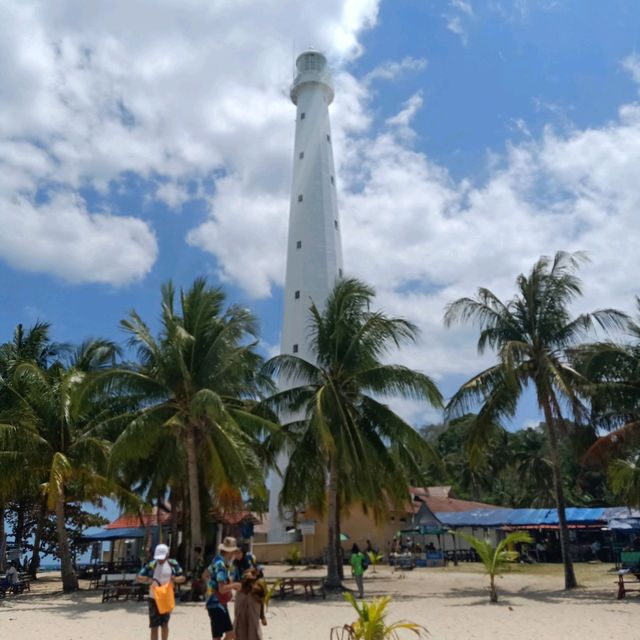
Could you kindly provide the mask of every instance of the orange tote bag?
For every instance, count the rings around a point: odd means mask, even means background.
[[[169,613],[175,608],[175,599],[173,585],[171,581],[163,585],[154,587],[154,597],[159,614],[162,615]]]

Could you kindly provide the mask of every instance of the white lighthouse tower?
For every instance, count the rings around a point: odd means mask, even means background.
[[[334,91],[325,56],[317,51],[310,50],[301,54],[296,61],[297,74],[290,91],[291,100],[297,106],[285,286],[281,354],[295,354],[310,361],[313,357],[308,350],[309,309],[312,302],[321,310],[343,267],[340,230],[335,183],[335,176],[328,106],[333,102]],[[269,522],[269,542],[280,542],[284,540],[287,523],[279,512],[278,503],[283,481],[277,473],[272,473],[270,481]],[[277,464],[283,471],[288,459],[283,454]]]

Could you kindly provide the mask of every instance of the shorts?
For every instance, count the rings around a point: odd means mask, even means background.
[[[233,625],[231,621],[227,607],[219,605],[208,609],[207,609],[210,619],[212,635],[213,638],[221,638],[226,633],[233,630]]]
[[[164,626],[168,624],[170,619],[170,613],[160,614],[157,608],[156,601],[150,597],[149,602],[149,628],[152,628]]]

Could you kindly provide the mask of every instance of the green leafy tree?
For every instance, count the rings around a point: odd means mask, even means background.
[[[265,372],[276,377],[291,387],[272,396],[268,404],[279,415],[300,416],[283,426],[293,443],[289,463],[284,473],[281,506],[286,507],[308,505],[322,511],[328,508],[328,566],[327,587],[340,587],[339,555],[340,509],[359,500],[366,508],[386,509],[388,500],[398,503],[406,499],[408,476],[420,474],[419,456],[433,455],[432,451],[416,431],[376,397],[395,396],[419,400],[439,407],[441,396],[436,386],[428,376],[402,366],[383,363],[382,359],[390,349],[415,338],[416,330],[412,323],[371,310],[374,290],[354,278],[337,281],[322,311],[312,304],[310,311],[310,345],[314,363],[292,355],[277,356],[266,363]]]
[[[455,323],[473,323],[480,327],[478,350],[481,354],[488,348],[497,351],[498,363],[470,378],[450,400],[447,410],[449,416],[467,412],[471,406],[480,403],[481,407],[470,436],[473,448],[480,448],[490,425],[515,414],[518,401],[527,385],[532,385],[547,431],[555,500],[558,511],[561,548],[565,571],[565,589],[575,588],[576,581],[570,556],[568,531],[565,513],[565,491],[563,486],[558,444],[558,432],[563,426],[562,406],[568,407],[577,419],[583,418],[586,412],[580,394],[587,381],[571,366],[570,353],[594,327],[608,328],[624,326],[625,316],[613,310],[603,310],[571,317],[569,305],[581,292],[581,284],[575,273],[582,256],[558,252],[554,258],[540,257],[528,276],[520,275],[517,279],[517,294],[505,303],[488,289],[480,288],[474,298],[462,298],[448,305],[445,316],[447,327]]]
[[[16,364],[10,389],[19,400],[4,413],[0,431],[0,444],[4,456],[19,461],[25,461],[34,477],[45,479],[42,485],[48,509],[54,511],[64,592],[78,589],[78,581],[73,566],[65,513],[68,502],[93,500],[103,495],[109,495],[116,489],[104,477],[110,442],[100,434],[104,423],[110,417],[112,406],[109,400],[91,391],[88,385],[93,375],[113,365],[117,352],[115,345],[109,341],[95,340],[86,342],[73,352],[68,361],[57,360],[45,368],[35,361]]]
[[[184,477],[188,495],[189,530],[191,534],[190,555],[195,546],[202,546],[203,499],[208,499],[211,491],[230,487],[251,488],[258,493],[263,492],[264,461],[258,456],[260,441],[266,430],[273,429],[274,425],[254,412],[255,401],[262,388],[268,388],[268,381],[257,373],[263,361],[256,352],[257,321],[249,311],[236,305],[227,306],[223,290],[207,286],[206,279],[196,279],[188,291],[181,290],[176,304],[176,292],[171,282],[162,287],[161,331],[157,339],[135,310],[120,324],[130,336],[130,346],[137,350],[138,363],[110,374],[127,393],[145,398],[145,403],[114,443],[112,463],[115,467],[127,460],[135,460],[163,451],[169,456],[162,481],[157,478],[155,491],[164,482],[169,482],[172,471]]]
[[[498,603],[498,596],[495,584],[495,580],[496,576],[503,572],[508,565],[518,559],[519,555],[517,551],[509,549],[510,547],[519,544],[531,544],[534,540],[528,533],[520,531],[516,531],[509,534],[494,547],[489,540],[482,539],[460,532],[455,533],[469,543],[477,553],[489,577],[490,603]]]

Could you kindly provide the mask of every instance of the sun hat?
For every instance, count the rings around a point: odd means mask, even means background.
[[[218,546],[220,551],[230,552],[234,552],[239,550],[236,538],[228,536],[224,538],[222,543]]]
[[[163,544],[158,544],[155,549],[154,554],[154,560],[164,560],[168,557],[169,553],[169,549],[167,545]]]

